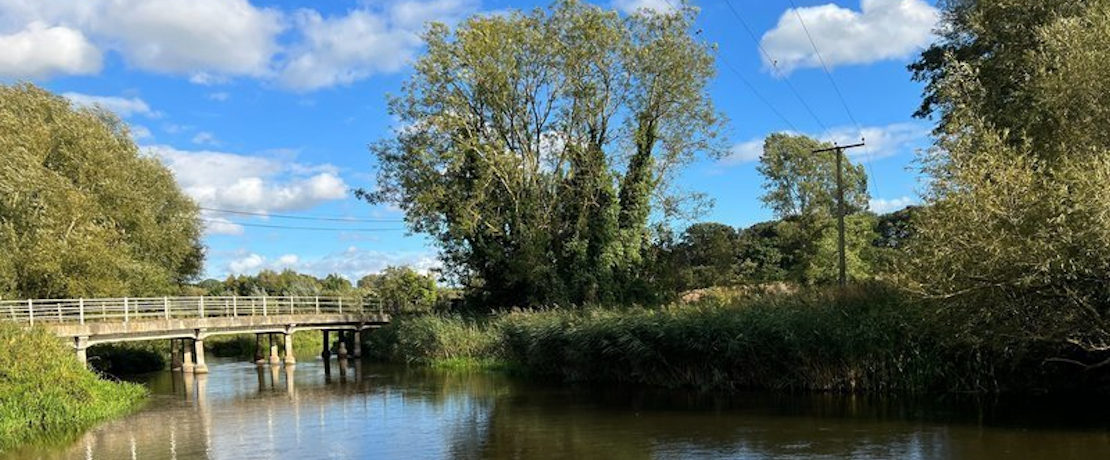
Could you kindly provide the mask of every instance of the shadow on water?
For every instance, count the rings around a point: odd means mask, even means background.
[[[130,416],[98,426],[67,445],[23,449],[2,458],[421,458],[759,458],[782,457],[809,458],[1110,458],[1110,423],[1104,403],[1033,400],[1002,401],[885,399],[852,396],[749,393],[719,394],[636,388],[547,385],[513,380],[497,374],[384,366],[354,361],[307,359],[294,366],[256,366],[252,363],[213,359],[208,376],[163,372],[136,377],[153,391],[148,407]]]

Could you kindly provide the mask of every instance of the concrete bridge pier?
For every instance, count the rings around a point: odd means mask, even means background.
[[[205,362],[204,341],[203,337],[198,334],[198,338],[194,340],[195,356],[196,361],[193,372],[196,374],[208,374],[208,369]]]
[[[285,365],[292,365],[296,364],[295,354],[294,351],[293,336],[292,332],[287,331],[284,335],[285,354],[284,361]]]
[[[193,353],[191,347],[189,346],[188,339],[182,339],[182,373],[193,373],[195,369],[195,365],[193,361]]]
[[[274,334],[270,333],[269,336],[270,349],[269,362],[272,365],[278,365],[282,362],[278,352],[278,344],[274,340]]]
[[[338,332],[339,336],[337,354],[338,359],[343,360],[347,359],[348,351],[347,346],[343,331]]]
[[[325,329],[326,330],[322,330],[323,345],[322,347],[321,358],[326,361],[329,361],[331,353],[330,348],[329,331]]]
[[[255,363],[260,366],[266,364],[267,360],[263,353],[262,339],[263,333],[256,333],[255,355],[254,356]]]
[[[77,360],[83,365],[87,367],[87,359],[88,337],[80,336],[75,338],[75,348]]]
[[[362,354],[361,349],[361,337],[360,330],[355,330],[352,334],[353,338],[352,343],[352,354],[354,358],[361,358]]]
[[[171,363],[171,370],[177,372],[181,371],[183,364],[180,347],[184,344],[181,343],[182,339],[169,339],[170,343]]]

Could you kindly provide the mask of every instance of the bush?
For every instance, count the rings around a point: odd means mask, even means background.
[[[95,423],[130,411],[137,407],[146,395],[146,390],[140,385],[103,380],[85,368],[74,358],[72,350],[51,334],[41,329],[25,331],[15,325],[0,323],[0,451],[33,439],[61,437],[72,434]]]

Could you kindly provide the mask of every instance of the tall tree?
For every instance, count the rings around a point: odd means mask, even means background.
[[[831,147],[831,144],[820,142],[807,136],[776,133],[765,139],[763,154],[757,169],[764,177],[764,193],[761,197],[762,201],[772,209],[779,218],[825,219],[836,216],[837,204],[836,156],[833,152],[813,153],[814,150]],[[846,213],[853,213],[866,209],[868,204],[867,179],[863,166],[852,164],[848,158],[844,158],[842,176]]]
[[[470,17],[454,30],[434,23],[424,36],[428,46],[399,97],[390,99],[390,110],[404,124],[395,137],[373,146],[379,163],[378,189],[359,193],[373,202],[392,202],[403,208],[410,229],[434,236],[450,274],[493,305],[606,301],[627,297],[641,283],[652,214],[665,218],[677,208],[662,205],[681,201],[672,181],[676,172],[699,152],[720,153],[716,135],[720,121],[705,88],[714,71],[711,47],[689,33],[696,12],[687,6],[672,14],[638,13],[627,17],[573,0],[562,0],[547,10]]]
[[[949,55],[929,87],[945,111],[936,147],[923,158],[924,171],[931,177],[926,205],[915,218],[914,235],[908,242],[912,262],[905,274],[924,294],[945,299],[945,316],[961,328],[961,337],[984,342],[999,342],[1007,349],[1052,346],[1072,352],[1068,360],[1090,370],[1110,364],[1110,288],[1110,195],[1105,184],[1110,180],[1110,144],[1107,132],[1110,118],[1110,5],[1105,2],[967,2],[971,42],[988,49],[974,60]],[[1018,64],[1001,65],[1008,59],[1021,64],[1020,74],[1009,76],[1004,70]],[[1099,359],[1088,367],[1080,361]]]
[[[196,205],[179,189],[168,169],[155,159],[140,154],[125,125],[108,112],[96,109],[76,109],[65,99],[28,84],[0,87],[0,192],[0,295],[28,297],[110,296],[171,294],[201,270],[203,251],[200,241],[201,229]]]

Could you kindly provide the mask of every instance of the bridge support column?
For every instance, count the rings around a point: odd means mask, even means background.
[[[75,346],[76,356],[77,360],[83,365],[87,366],[87,357],[88,337],[80,336],[74,338],[75,342]]]
[[[193,373],[195,369],[195,365],[193,361],[193,353],[187,339],[182,339],[182,353],[183,357],[182,370],[183,373]]]
[[[284,334],[285,355],[284,359],[284,363],[288,365],[296,364],[293,341],[293,334],[290,332]]]
[[[170,339],[171,367],[171,371],[181,371],[183,363],[182,364],[181,350],[179,349],[181,345],[181,339]]]
[[[345,335],[345,331],[338,331],[339,336],[337,353],[338,359],[343,360],[347,358],[348,352],[346,344]]]
[[[268,362],[263,352],[262,339],[263,334],[259,333],[256,333],[255,356],[254,354],[255,363],[258,365],[264,365]]]
[[[329,331],[327,330],[322,330],[323,343],[321,355],[321,358],[326,361],[330,359],[331,354],[330,350]]]
[[[193,372],[197,374],[206,374],[209,372],[205,362],[204,343],[203,338],[197,338],[194,342],[196,364]]]
[[[362,356],[361,347],[361,335],[359,330],[353,331],[353,342],[352,346],[353,348],[352,353],[354,358],[359,358]]]
[[[278,349],[278,345],[274,341],[274,334],[270,333],[270,350],[269,363],[273,365],[277,365],[281,363],[281,359],[279,355]]]

